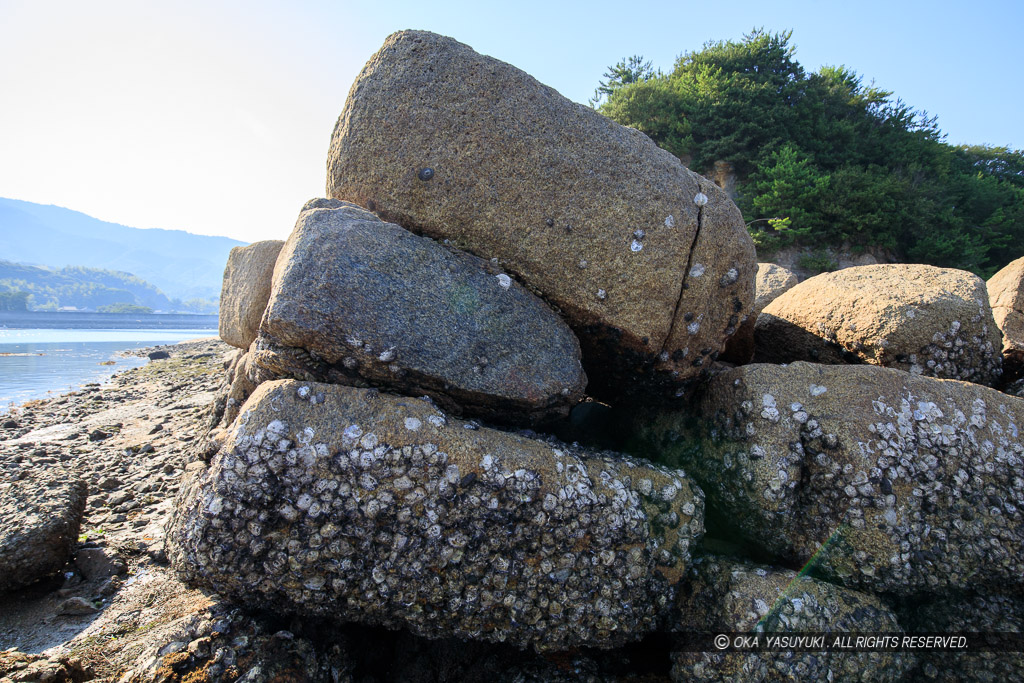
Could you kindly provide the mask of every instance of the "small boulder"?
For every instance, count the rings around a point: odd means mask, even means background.
[[[251,361],[264,373],[259,379],[287,377],[363,386],[370,384],[413,396],[430,395],[448,410],[504,423],[530,423],[562,417],[582,398],[585,381],[577,338],[553,310],[508,275],[487,262],[385,222],[360,207],[335,200],[320,199],[307,203],[280,255],[272,291]]]
[[[150,361],[168,359],[170,358],[170,352],[163,350],[157,350],[148,353],[147,356]]]
[[[248,349],[257,336],[259,325],[269,298],[273,274],[278,255],[285,242],[278,240],[265,240],[245,246],[235,247],[230,251],[223,278],[219,314],[219,336],[224,342],[241,349]]]
[[[677,411],[645,416],[635,427],[637,449],[686,469],[708,494],[709,514],[787,565],[806,566],[818,575],[860,590],[905,595],[991,587],[1024,594],[1024,481],[1019,474],[1024,461],[1024,401],[972,383],[939,380],[875,366],[829,366],[799,362],[784,366],[757,364],[738,367],[713,377],[693,414]]]
[[[1024,376],[1024,256],[1012,262],[993,276],[986,284],[995,322],[1003,334],[1003,351],[1004,383],[1011,384]]]
[[[729,338],[721,358],[724,361],[742,364],[749,363],[754,354],[754,330],[757,317],[764,308],[775,299],[796,285],[799,281],[795,273],[781,266],[771,263],[759,263],[755,281],[755,299],[750,314],[741,323],[735,334]]]
[[[917,659],[911,652],[851,651],[834,646],[836,639],[846,634],[900,635],[902,631],[894,613],[876,597],[824,582],[790,570],[756,565],[715,557],[706,557],[695,561],[690,572],[691,579],[680,592],[677,630],[682,633],[720,634],[724,633],[758,635],[762,648],[754,652],[726,647],[717,652],[706,643],[694,643],[680,637],[673,655],[672,679],[679,682],[756,680],[761,681],[901,681],[913,669]],[[802,635],[807,646],[767,646],[767,639],[791,636],[797,644]],[[820,645],[812,639],[821,636]]]
[[[124,562],[114,554],[109,553],[105,548],[81,548],[75,554],[75,565],[86,580],[90,580],[108,578],[125,572],[127,568]]]
[[[11,478],[5,473],[0,480],[0,592],[16,589],[46,578],[59,571],[67,563],[79,531],[86,503],[87,484],[69,472],[57,469],[38,469],[27,472],[27,477],[20,479]]]
[[[681,472],[606,453],[588,453],[447,418],[429,402],[357,388],[285,380],[262,383],[250,397],[221,448],[207,466],[193,462],[168,530],[168,556],[183,579],[250,606],[307,616],[406,628],[424,637],[481,639],[552,651],[581,646],[610,647],[639,638],[657,626],[703,532],[703,493]]]
[[[750,310],[756,266],[754,248],[738,208],[713,182],[697,175],[639,131],[619,125],[590,108],[572,102],[515,67],[483,55],[450,38],[423,31],[404,31],[391,35],[358,75],[333,133],[328,160],[328,195],[361,205],[398,224],[491,260],[557,307],[580,339],[591,395],[620,402],[626,389],[652,400],[652,384],[672,396],[704,370]]]
[[[81,616],[94,614],[100,611],[96,605],[83,597],[77,596],[66,599],[58,606],[57,611],[58,615],[71,616]]]
[[[958,379],[993,386],[1001,375],[1000,334],[993,318],[984,281],[967,271],[914,264],[888,264],[855,267],[810,278],[790,289],[766,306],[755,323],[756,362],[784,363],[799,360],[826,363],[870,363],[932,377]]]

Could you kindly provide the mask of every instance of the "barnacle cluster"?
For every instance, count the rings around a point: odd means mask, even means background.
[[[261,602],[305,614],[407,628],[423,636],[477,638],[551,650],[583,645],[613,646],[651,631],[670,605],[673,586],[684,573],[693,546],[703,533],[703,495],[681,472],[622,457],[563,448],[484,428],[464,429],[428,403],[348,387],[281,381],[262,384],[238,419],[228,440],[206,470],[198,470],[177,509],[169,554],[188,579],[208,584],[227,596],[250,600],[258,592]],[[322,434],[318,413],[325,413],[340,428]]]
[[[876,597],[800,575],[793,571],[713,558],[695,561],[690,573],[692,581],[679,603],[685,621],[676,627],[680,631],[732,632],[759,634],[761,638],[788,634],[828,634],[829,644],[842,634],[901,633],[896,615]],[[677,645],[680,649],[673,653],[673,679],[681,681],[790,680],[901,680],[914,666],[916,659],[912,652],[845,651],[841,648],[813,651],[717,652],[703,652]]]
[[[1001,349],[998,344],[993,344],[988,325],[983,318],[984,309],[979,305],[979,314],[971,321],[971,325],[965,326],[958,320],[954,320],[947,329],[936,331],[928,342],[916,352],[908,355],[901,364],[912,373],[941,378],[956,379],[994,386],[1002,373],[1002,360]]]
[[[813,570],[845,585],[898,595],[980,586],[1021,591],[1020,578],[1024,573],[1024,541],[1020,503],[1024,498],[1024,445],[1019,432],[1024,422],[1019,402],[991,389],[969,384],[947,384],[883,368],[824,366],[795,363],[785,368],[764,365],[747,366],[714,378],[703,409],[709,422],[690,435],[701,447],[680,450],[681,464],[701,483],[713,503],[729,513],[736,526],[773,553],[800,564],[813,560]]]

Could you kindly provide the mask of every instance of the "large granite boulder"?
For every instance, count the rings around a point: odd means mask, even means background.
[[[271,295],[251,361],[264,372],[256,380],[287,377],[363,386],[370,384],[410,395],[430,395],[447,410],[506,423],[536,422],[564,416],[581,397],[587,380],[581,366],[579,345],[571,330],[546,304],[492,264],[380,220],[373,214],[350,203],[322,199],[308,201],[279,257]]]
[[[674,585],[681,579],[703,531],[703,494],[683,473],[621,456],[585,452],[449,419],[429,402],[357,388],[286,380],[262,383],[250,397],[210,466],[193,463],[170,526],[167,553],[183,578],[244,604],[291,613],[410,629],[419,636],[482,639],[553,651],[583,645],[609,647],[638,638],[655,627],[670,605]]]
[[[755,352],[754,331],[757,317],[766,306],[785,292],[798,284],[799,280],[793,272],[781,266],[771,263],[759,263],[755,281],[755,297],[751,312],[741,323],[735,334],[729,338],[725,350],[721,356],[722,360],[742,364],[749,363]]]
[[[683,635],[672,654],[674,682],[755,680],[760,681],[902,681],[917,661],[911,652],[851,651],[832,645],[845,634],[902,634],[896,615],[876,597],[823,582],[790,570],[761,566],[723,558],[707,557],[694,561],[690,579],[680,591],[678,624],[675,629]],[[730,646],[714,652],[706,642],[691,642],[686,634],[741,633],[759,635],[758,647]],[[808,646],[788,648],[767,645],[767,638],[807,637]],[[820,635],[825,636],[819,644],[811,639]]]
[[[984,281],[967,271],[914,264],[888,264],[856,267],[819,275],[796,285],[767,305],[758,317],[755,330],[756,361],[778,363],[805,360],[824,363],[870,363],[932,377],[958,379],[992,386],[1001,375],[1000,334],[993,318]]]
[[[709,518],[714,516],[776,558],[854,588],[900,595],[965,588],[1024,592],[1024,478],[1020,477],[1024,456],[1024,401],[972,383],[939,380],[874,366],[830,366],[799,362],[786,366],[756,364],[736,368],[714,376],[693,415],[676,411],[637,419],[635,449],[658,455],[664,462],[685,467],[708,494]]]
[[[43,469],[23,471],[24,478],[11,477],[7,472],[0,481],[0,592],[16,589],[48,577],[61,570],[67,562],[77,538],[84,512],[87,494],[87,484],[64,469]]]
[[[1010,384],[1024,376],[1024,256],[1012,262],[993,276],[986,284],[995,322],[1004,336],[1002,349],[1004,369],[1004,382]]]
[[[591,395],[619,401],[625,389],[633,388],[650,398],[652,383],[673,394],[707,366],[750,309],[756,265],[753,245],[737,207],[715,184],[694,173],[638,131],[618,125],[589,108],[570,101],[513,66],[479,54],[452,39],[427,32],[405,31],[391,35],[358,76],[335,128],[328,156],[328,195],[363,205],[388,220],[492,260],[558,308],[580,339]]]
[[[241,349],[248,349],[257,336],[259,325],[270,295],[272,277],[276,261],[284,242],[277,240],[267,240],[240,247],[234,247],[229,254],[223,277],[219,314],[219,336],[225,342]]]

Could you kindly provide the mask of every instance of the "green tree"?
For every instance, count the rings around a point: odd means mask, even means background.
[[[0,292],[0,311],[21,312],[25,312],[29,310],[28,303],[29,297],[29,293],[25,291],[12,291],[8,292]]]
[[[809,158],[794,145],[787,143],[767,157],[758,168],[751,181],[753,191],[750,197],[750,213],[767,220],[758,221],[762,224],[751,231],[757,245],[769,249],[785,246],[801,239],[806,241],[821,233],[824,227],[818,207],[827,191],[831,180],[829,175],[821,173],[811,162]],[[789,218],[787,228],[782,231],[776,230],[770,218]]]
[[[97,307],[97,312],[104,313],[135,314],[149,314],[153,313],[153,309],[149,307],[123,302],[119,302],[112,304],[105,305]]]
[[[738,202],[759,249],[795,244],[817,248],[827,246],[884,247],[902,259],[968,269],[987,276],[1024,252],[1024,152],[1006,147],[974,146],[954,147],[946,144],[935,117],[919,111],[845,67],[827,66],[808,74],[796,59],[791,32],[770,33],[758,28],[738,41],[709,42],[700,50],[683,54],[669,73],[657,71],[637,56],[611,67],[596,92],[601,112],[621,123],[637,128],[699,172],[706,172],[719,160],[731,162],[738,175]]]
[[[634,83],[650,80],[656,76],[650,61],[644,61],[642,56],[636,55],[624,59],[609,68],[604,75],[604,80],[600,81],[593,97],[590,101],[591,106],[597,106],[601,101],[610,96],[621,87]]]

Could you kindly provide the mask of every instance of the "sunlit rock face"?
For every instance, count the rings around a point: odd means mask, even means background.
[[[275,264],[284,242],[277,240],[267,240],[232,249],[226,265],[223,278],[219,312],[219,336],[225,342],[241,349],[248,349],[257,336],[259,325],[269,298]]]
[[[973,382],[989,386],[997,385],[1002,372],[1001,337],[992,315],[984,280],[966,271],[915,264],[887,264],[855,267],[810,278],[786,291],[763,309],[755,324],[756,361],[782,363],[802,360],[826,363],[865,363],[901,369],[914,374]]]
[[[751,306],[756,265],[753,245],[737,207],[714,183],[694,173],[638,131],[617,124],[589,108],[572,102],[515,67],[482,55],[453,39],[422,31],[404,31],[390,36],[357,77],[334,132],[329,153],[327,187],[329,196],[363,205],[386,219],[497,263],[559,310],[580,339],[591,394],[616,402],[627,393],[649,399],[676,394],[707,368]]]
[[[611,647],[641,637],[658,625],[703,533],[703,493],[683,473],[614,454],[587,452],[480,427],[448,417],[427,401],[348,387],[287,380],[263,383],[249,399],[210,465],[193,465],[170,526],[168,555],[184,579],[252,607],[409,629],[424,636],[476,638],[556,651],[579,646]]]
[[[1004,382],[1009,385],[1024,377],[1024,256],[1012,262],[993,276],[987,283],[987,290],[995,321],[1003,336],[1002,350],[1004,366]]]

